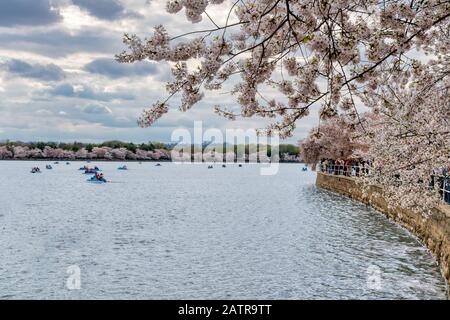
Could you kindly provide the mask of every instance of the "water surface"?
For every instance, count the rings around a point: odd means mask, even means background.
[[[259,165],[245,165],[241,168],[234,164],[207,170],[207,165],[179,165],[164,163],[159,168],[153,163],[128,163],[129,171],[117,171],[118,163],[91,163],[100,166],[111,183],[97,186],[86,182],[87,177],[77,170],[83,163],[53,165],[53,170],[45,170],[45,162],[4,162],[0,163],[0,298],[51,299],[353,299],[446,299],[445,284],[434,258],[413,236],[372,209],[339,195],[315,188],[315,173],[301,171],[301,165],[283,164],[276,176],[260,176]],[[81,290],[68,290],[66,286],[68,266],[77,265],[81,271]],[[44,173],[32,175],[28,172],[33,165],[39,165]]]

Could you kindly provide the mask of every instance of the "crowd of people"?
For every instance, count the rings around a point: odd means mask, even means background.
[[[353,159],[353,160],[348,159],[344,160],[340,159],[322,159],[320,162],[320,171],[325,173],[337,175],[352,176],[363,176],[371,174],[372,165],[371,161],[357,160]]]
[[[319,167],[320,171],[328,174],[339,175],[354,177],[367,176],[371,174],[372,166],[372,162],[370,161],[359,160],[323,159],[320,162]],[[441,196],[443,201],[450,205],[450,167],[446,168],[436,169],[431,174],[428,186],[431,188],[437,187]],[[423,183],[423,180],[418,182]]]

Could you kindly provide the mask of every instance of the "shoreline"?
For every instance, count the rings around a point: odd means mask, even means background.
[[[397,224],[411,232],[432,254],[440,268],[443,279],[446,283],[447,300],[450,300],[450,206],[442,205],[432,210],[432,214],[426,219],[420,214],[399,207],[389,208],[386,201],[383,197],[381,188],[377,186],[371,186],[368,195],[364,195],[354,179],[350,177],[332,175],[319,172],[317,172],[316,185],[319,188],[334,192],[343,195],[367,205],[373,208]]]
[[[25,161],[30,162],[34,161],[51,162],[88,162],[86,161],[95,162],[165,162],[163,163],[173,162],[172,160],[164,159],[159,160],[151,159],[140,160],[130,159],[122,159],[124,160],[118,159],[71,159],[49,158],[38,158],[34,159],[0,159],[0,162],[5,162],[9,161],[13,162],[18,161]],[[203,163],[207,164],[212,163],[226,163],[230,164],[234,163],[239,164],[271,164],[266,162],[256,162],[224,161],[214,161],[216,162],[211,161],[193,162],[194,161],[188,162],[184,162],[185,163],[199,164]],[[280,161],[277,163],[303,164],[303,162],[293,161]]]

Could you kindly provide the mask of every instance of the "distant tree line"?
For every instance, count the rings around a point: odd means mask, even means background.
[[[6,140],[8,141],[0,142],[0,146],[12,147],[16,146],[27,147],[31,149],[40,149],[42,152],[46,147],[55,148],[53,149],[59,148],[63,150],[77,152],[83,148],[90,152],[95,148],[108,147],[108,148],[117,149],[124,148],[132,152],[136,152],[137,149],[148,151],[153,151],[159,149],[171,150],[170,145],[159,142],[152,142],[137,144],[130,142],[125,142],[117,140],[106,141],[102,143],[90,143],[74,142],[70,143],[60,142],[30,142],[12,141]]]
[[[0,159],[79,159],[136,160],[171,160],[171,152],[176,144],[167,144],[159,142],[151,142],[138,144],[130,142],[126,142],[115,140],[100,143],[90,143],[74,142],[70,143],[60,142],[34,142],[6,141],[0,142]],[[269,145],[258,145],[254,144],[246,145],[234,145],[230,144],[216,145],[206,143],[202,145],[188,145],[184,147],[184,151],[190,151],[193,159],[200,154],[208,152],[216,154],[216,160],[229,159],[233,154],[238,158],[250,159],[252,155],[258,154],[272,156],[273,148]],[[298,146],[287,144],[281,144],[278,148],[281,161],[297,162],[299,157],[299,150]]]

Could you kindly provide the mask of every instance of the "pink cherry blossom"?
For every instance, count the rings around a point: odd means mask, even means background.
[[[433,206],[439,192],[428,184],[431,171],[449,167],[449,112],[450,36],[450,2],[441,0],[409,1],[341,0],[337,1],[279,0],[246,0],[227,2],[220,0],[171,0],[166,2],[168,14],[180,14],[183,10],[189,23],[197,23],[206,17],[211,23],[211,28],[187,32],[181,35],[170,35],[163,26],[156,26],[153,34],[146,39],[126,34],[123,40],[128,49],[117,56],[117,60],[124,63],[146,60],[170,62],[174,79],[166,85],[167,95],[143,113],[138,122],[143,128],[152,125],[170,109],[169,102],[176,95],[182,96],[179,110],[188,111],[212,91],[224,91],[234,96],[240,110],[236,111],[225,105],[214,105],[215,113],[232,120],[242,117],[260,117],[272,120],[265,130],[267,134],[278,133],[282,138],[292,136],[297,125],[313,108],[319,110],[320,124],[302,144],[302,158],[312,164],[322,157],[344,158],[352,155],[372,160],[376,168],[366,182],[382,184],[390,202],[417,208]],[[220,3],[227,19],[220,23],[212,20],[206,11]],[[367,110],[367,114],[361,114],[361,110]]]

